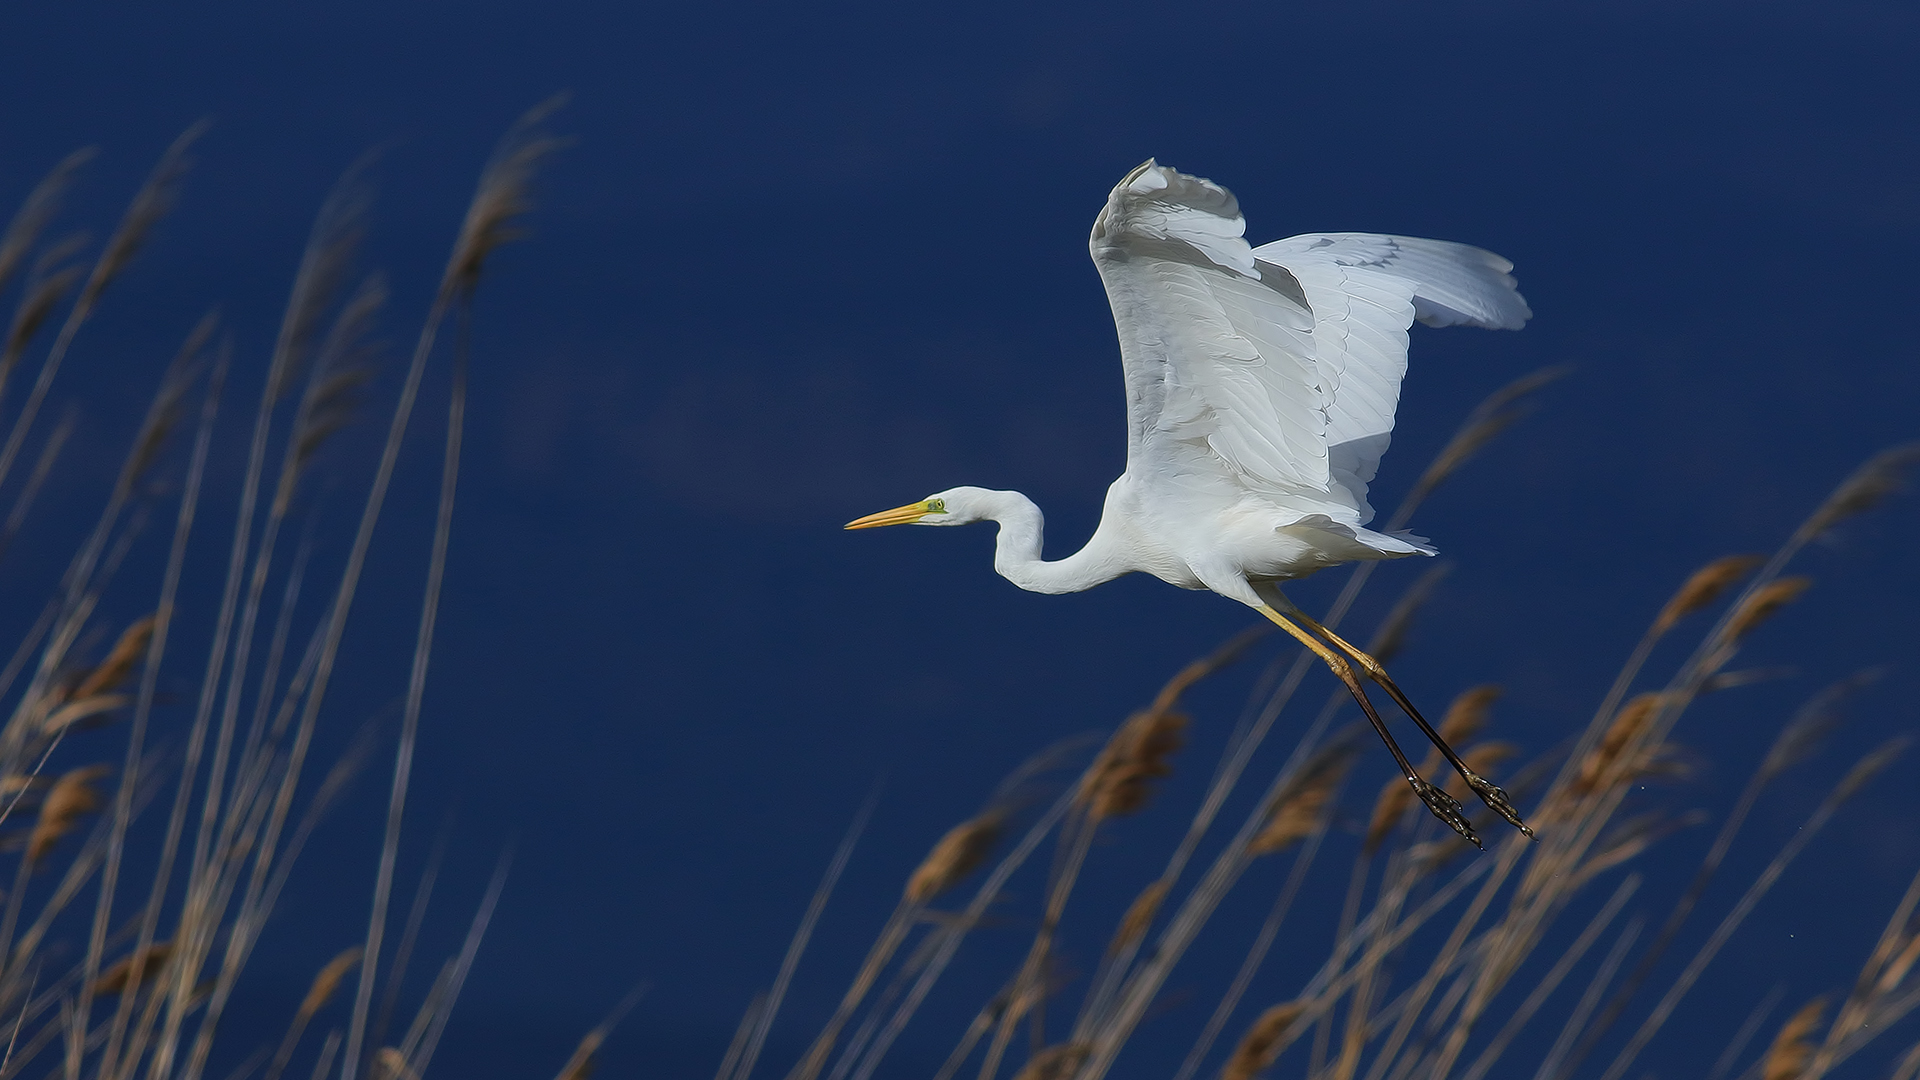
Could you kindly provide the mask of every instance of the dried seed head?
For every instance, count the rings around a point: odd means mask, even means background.
[[[1596,852],[1581,866],[1580,877],[1586,878],[1636,857],[1657,841],[1682,829],[1693,827],[1707,820],[1707,815],[1701,811],[1691,811],[1677,818],[1670,818],[1656,811],[1635,816],[1619,824],[1602,837],[1596,845]]]
[[[1909,737],[1899,736],[1888,740],[1859,760],[1855,764],[1836,786],[1830,798],[1837,802],[1849,800],[1879,773],[1892,764],[1905,750],[1910,741]]]
[[[1403,648],[1414,619],[1425,604],[1438,584],[1452,570],[1449,563],[1439,563],[1428,570],[1405,592],[1390,611],[1369,643],[1367,651],[1382,663],[1389,661]]]
[[[1142,938],[1150,927],[1168,890],[1169,882],[1163,879],[1149,884],[1134,900],[1123,917],[1108,947],[1108,955],[1116,955]]]
[[[1487,684],[1468,689],[1454,699],[1439,728],[1441,738],[1451,744],[1463,743],[1484,729],[1490,708],[1505,692],[1499,685]]]
[[[531,208],[531,184],[538,163],[550,153],[567,145],[569,141],[542,133],[543,121],[566,101],[562,94],[524,113],[502,138],[482,175],[442,281],[443,295],[470,291],[477,282],[486,257],[499,246],[519,237],[513,223]]]
[[[1777,776],[1812,753],[1820,740],[1838,724],[1841,718],[1841,708],[1854,693],[1880,678],[1883,671],[1870,667],[1824,688],[1803,704],[1779,735],[1762,764],[1761,773],[1768,778]]]
[[[1414,501],[1424,498],[1469,460],[1490,441],[1528,411],[1525,399],[1534,392],[1569,373],[1572,368],[1562,365],[1533,372],[1499,389],[1480,403],[1417,481],[1409,500]]]
[[[1135,713],[1109,741],[1082,781],[1078,799],[1096,821],[1133,813],[1143,808],[1152,795],[1151,781],[1171,774],[1170,757],[1182,747],[1188,719],[1184,714],[1158,709]]]
[[[97,152],[92,148],[83,148],[67,156],[40,181],[15,213],[4,234],[0,234],[0,289],[11,280],[47,223],[54,217],[75,174]]]
[[[1015,1080],[1068,1080],[1075,1074],[1090,1055],[1092,1047],[1089,1043],[1076,1041],[1047,1047],[1036,1053],[1015,1076]]]
[[[37,864],[61,838],[73,829],[81,817],[98,809],[101,804],[100,795],[91,786],[93,782],[109,774],[112,770],[106,765],[93,765],[70,771],[61,776],[49,790],[42,803],[39,816],[30,834],[27,847],[27,860],[29,865]]]
[[[154,632],[156,615],[148,615],[129,626],[120,636],[106,658],[81,679],[70,694],[73,700],[82,700],[118,688],[145,657]]]
[[[1001,835],[1004,819],[1000,812],[990,811],[953,828],[940,839],[910,877],[905,889],[906,900],[918,904],[929,902],[958,884],[982,863]]]
[[[1801,529],[1800,536],[1809,539],[1825,531],[1842,520],[1872,508],[1885,498],[1903,487],[1906,469],[1920,462],[1920,442],[1894,447],[1880,453],[1863,464],[1836,489]]]
[[[143,245],[154,227],[170,210],[191,163],[187,152],[210,125],[203,120],[189,127],[165,152],[125,213],[90,275],[77,302],[81,308],[90,308],[109,284],[123,271]]]
[[[1375,851],[1402,819],[1413,797],[1411,788],[1403,778],[1397,776],[1386,782],[1376,802],[1367,832],[1364,849],[1368,853]]]
[[[1491,741],[1468,748],[1459,755],[1471,773],[1487,777],[1498,764],[1519,754],[1519,747],[1512,743],[1501,741]],[[1448,776],[1443,786],[1445,791],[1456,800],[1465,800],[1470,793],[1465,780],[1456,772]]]
[[[48,734],[57,733],[123,707],[133,700],[128,694],[94,694],[82,699],[70,701],[54,710],[42,723],[43,731]]]
[[[85,272],[84,265],[68,262],[88,241],[86,234],[77,234],[64,239],[47,250],[38,258],[15,310],[0,357],[0,372],[11,371],[33,338],[45,324],[54,311]]]
[[[372,1080],[418,1080],[409,1067],[405,1053],[394,1047],[381,1047],[373,1056],[370,1071]]]
[[[1760,624],[1800,596],[1811,584],[1811,580],[1804,577],[1785,577],[1769,583],[1755,592],[1733,613],[1724,632],[1724,639],[1730,643],[1739,641]]]
[[[1762,557],[1748,553],[1723,557],[1708,564],[1692,574],[1662,609],[1653,624],[1652,633],[1656,636],[1663,635],[1684,618],[1711,605],[1730,587],[1745,577],[1762,562]]]
[[[1897,988],[1911,970],[1916,961],[1920,959],[1920,934],[1916,934],[1882,972],[1876,984],[1877,992],[1883,994],[1888,993]]]
[[[1822,996],[1809,1002],[1783,1024],[1765,1057],[1762,1068],[1762,1080],[1798,1080],[1811,1062],[1816,1047],[1809,1037],[1820,1022],[1826,1001]]]
[[[1657,714],[1665,696],[1659,693],[1644,693],[1630,700],[1619,710],[1600,742],[1581,764],[1580,772],[1573,785],[1576,791],[1583,795],[1594,792],[1626,748],[1636,740]]]
[[[93,985],[92,992],[99,996],[124,994],[131,986],[137,987],[158,975],[164,968],[174,949],[170,941],[157,941],[147,947],[112,964],[102,972]],[[141,969],[137,975],[133,972],[136,965]]]
[[[1282,851],[1310,835],[1317,829],[1345,777],[1355,755],[1346,744],[1338,744],[1324,751],[1305,767],[1300,778],[1280,793],[1269,812],[1266,824],[1248,845],[1248,852],[1256,856]]]
[[[1250,1080],[1270,1066],[1292,1040],[1290,1029],[1306,1010],[1306,1002],[1294,1001],[1272,1006],[1255,1020],[1222,1070],[1221,1080]]]
[[[557,1077],[557,1080],[589,1080],[597,1067],[597,1053],[605,1038],[605,1034],[598,1030],[587,1033]]]
[[[346,975],[358,964],[362,951],[360,947],[353,947],[343,951],[327,963],[316,975],[298,1010],[298,1014],[302,1021],[309,1020],[325,1006],[337,990]]]

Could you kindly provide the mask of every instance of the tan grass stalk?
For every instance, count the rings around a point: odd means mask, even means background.
[[[1060,839],[1060,851],[1049,886],[1042,920],[1015,979],[1011,1006],[1002,1014],[979,1071],[980,1080],[994,1080],[1017,1023],[1030,1012],[1035,1013],[1035,1032],[1044,1030],[1044,1003],[1048,990],[1046,974],[1053,959],[1053,940],[1099,825],[1097,800],[1068,824]],[[1091,778],[1119,768],[1105,751],[1084,775],[1080,790],[1085,802]],[[1108,749],[1125,740],[1126,730],[1147,712],[1129,720],[1109,743]],[[1096,800],[1107,789],[1091,784]]]
[[[451,823],[450,818],[437,836],[416,886],[408,916],[390,963],[379,1008],[374,1014],[370,1029],[370,1039],[375,1045],[383,1043],[397,1006],[401,988],[429,906],[450,835]]]
[[[1244,865],[1243,846],[1259,826],[1258,816],[1249,819],[1227,851],[1223,852],[1179,912],[1149,966],[1127,978],[1130,984],[1122,994],[1118,976],[1127,976],[1126,965],[1117,965],[1115,981],[1091,994],[1075,1033],[1097,1026],[1102,1029],[1082,1080],[1102,1080],[1159,986]],[[1389,531],[1404,528],[1424,499],[1522,413],[1520,405],[1528,396],[1567,373],[1565,367],[1540,370],[1502,388],[1477,407],[1384,526]],[[1202,807],[1163,876],[1172,879],[1184,865],[1278,715],[1315,660],[1303,651],[1215,780]],[[1335,630],[1375,570],[1375,563],[1363,563],[1355,569],[1321,622]],[[1333,716],[1331,704],[1298,745],[1273,786],[1276,792],[1292,772],[1302,766]]]
[[[1908,740],[1898,739],[1888,741],[1858,761],[1756,879],[1669,988],[1655,1008],[1602,1076],[1602,1080],[1619,1080],[1734,931],[1799,853],[1820,831],[1838,808],[1903,752]]]
[[[1706,1075],[1705,1080],[1723,1080],[1732,1070],[1763,1023],[1786,993],[1785,983],[1777,985],[1757,1004],[1730,1040],[1713,1066]]]
[[[341,1080],[354,1080],[381,947],[417,728],[444,564],[459,459],[461,423],[464,412],[465,349],[456,349],[454,392],[450,400],[448,433],[441,483],[441,495],[429,571],[389,799],[388,819],[373,895],[366,950],[347,1039]],[[562,143],[544,134],[540,125],[563,100],[557,97],[523,115],[502,140],[483,173],[443,276],[441,287],[408,374],[408,408],[417,386],[439,322],[455,299],[470,297],[486,257],[509,237],[514,223],[529,208],[531,182],[538,162]],[[383,476],[390,475],[390,454],[382,460]],[[402,415],[396,414],[397,431],[404,431]],[[777,1009],[777,996],[768,1011],[768,1021]],[[742,1067],[751,1069],[751,1056]]]
[[[1555,1077],[1568,1075],[1572,1070],[1565,1065],[1566,1057],[1595,1009],[1600,1003],[1602,995],[1636,940],[1644,924],[1637,916],[1627,924],[1589,980],[1588,986],[1563,1024],[1562,1029],[1534,1076],[1534,1080],[1551,1080]]]
[[[957,951],[968,930],[979,923],[1010,877],[1068,814],[1073,802],[1073,791],[1068,791],[1060,796],[1046,813],[1031,825],[1023,837],[989,874],[965,909],[946,932],[904,999],[867,1048],[849,1047],[849,1053],[860,1052],[861,1056],[852,1073],[852,1080],[870,1080],[888,1050],[914,1014]],[[963,1055],[960,1060],[949,1058],[949,1064],[957,1071]],[[981,1034],[992,1020],[982,1020]],[[843,1074],[844,1068],[836,1067],[836,1078]]]
[[[1622,881],[1611,897],[1522,1002],[1510,1015],[1495,1036],[1467,1068],[1461,1080],[1483,1080],[1514,1039],[1611,923],[1643,881],[1636,873]],[[1433,1071],[1434,1076],[1447,1076],[1450,1064],[1463,1050],[1471,1027],[1464,1015],[1450,1033],[1448,1044]]]
[[[233,844],[233,829],[248,816],[249,799],[238,788],[245,784],[244,756],[235,791],[228,791],[229,764],[261,600],[285,506],[276,501],[264,524],[250,582],[246,572],[256,508],[261,492],[275,407],[307,356],[318,322],[334,297],[360,238],[367,197],[355,166],[335,185],[317,217],[300,263],[268,365],[265,387],[257,403],[213,645],[196,710],[189,755],[193,776],[216,703],[223,669],[227,676],[225,698],[214,734],[199,822],[189,862],[189,911],[205,929],[191,937],[192,967],[198,970],[220,918],[213,899],[220,874],[210,864]],[[216,992],[209,1016],[217,1019],[225,996]],[[168,1034],[162,1056],[170,1055],[174,1034]],[[224,819],[225,826],[217,840],[214,832]]]
[[[1678,933],[1719,868],[1748,817],[1767,785],[1810,753],[1815,743],[1838,722],[1841,705],[1853,694],[1879,676],[1871,668],[1822,689],[1801,706],[1779,734],[1760,765],[1750,777],[1691,881],[1669,912],[1661,928],[1595,1022],[1584,1032],[1572,1060],[1582,1061],[1636,995]]]
[[[1243,998],[1277,936],[1279,930],[1316,858],[1325,835],[1330,814],[1323,814],[1296,858],[1287,878],[1254,940],[1242,959],[1238,971],[1176,1073],[1173,1080],[1189,1080],[1196,1075],[1215,1042]]]
[[[729,1080],[737,1071],[737,1065],[753,1033],[757,1029],[760,1015],[765,1009],[767,998],[766,993],[762,992],[754,995],[736,1027],[735,1033],[716,1072],[715,1080]]]
[[[813,931],[833,890],[850,859],[854,848],[877,802],[876,796],[869,798],[842,839],[796,931],[763,1006],[758,1012],[753,1028],[743,1048],[733,1073],[717,1080],[749,1080],[774,1019]]]
[[[160,219],[170,210],[190,164],[187,153],[207,127],[205,120],[191,126],[172,143],[134,198],[88,276],[72,308],[0,450],[0,483],[4,483],[80,326],[87,320],[102,293],[126,268]]]

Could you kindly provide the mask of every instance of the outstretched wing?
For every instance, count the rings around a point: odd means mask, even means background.
[[[1326,439],[1328,396],[1314,357],[1312,310],[1298,280],[1281,267],[1259,264],[1243,237],[1244,223],[1232,193],[1204,179],[1183,175],[1149,161],[1117,185],[1095,223],[1089,246],[1108,293],[1120,338],[1128,401],[1130,471],[1151,470],[1189,484],[1236,483],[1302,509],[1351,518],[1358,506],[1327,506],[1345,494],[1330,482]]]
[[[1465,244],[1358,232],[1299,235],[1253,248],[1257,267],[1284,267],[1300,282],[1315,316],[1314,337],[1316,363],[1331,396],[1326,433],[1331,478],[1350,490],[1368,518],[1366,490],[1387,447],[1406,365],[1409,325],[1416,319],[1429,325],[1519,329],[1532,314],[1509,274],[1511,263],[1495,254]]]
[[[1518,329],[1531,315],[1502,258],[1480,249],[1441,241],[1357,233],[1308,234],[1253,248],[1244,241],[1244,222],[1233,194],[1211,182],[1148,162],[1116,186],[1095,223],[1089,246],[1108,293],[1120,338],[1129,410],[1129,469],[1191,486],[1262,494],[1281,506],[1357,527],[1373,516],[1364,496],[1389,439],[1406,364],[1408,326],[1413,322]]]

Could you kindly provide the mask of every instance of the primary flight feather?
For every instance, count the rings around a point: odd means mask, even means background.
[[[1224,186],[1147,161],[1115,186],[1094,223],[1089,247],[1108,294],[1120,341],[1128,414],[1128,465],[1108,490],[1100,525],[1081,551],[1058,561],[1042,560],[1042,512],[1021,493],[962,486],[850,523],[847,528],[998,522],[995,570],[1025,590],[1048,593],[1076,592],[1137,570],[1188,589],[1208,589],[1252,607],[1316,653],[1350,689],[1425,805],[1464,836],[1478,843],[1457,801],[1416,773],[1367,698],[1353,666],[1380,685],[1436,744],[1481,799],[1512,824],[1527,830],[1501,790],[1467,768],[1374,660],[1286,601],[1277,584],[1346,562],[1435,554],[1419,536],[1371,531],[1367,492],[1393,427],[1412,323],[1519,329],[1531,315],[1503,258],[1478,248],[1442,241],[1360,233],[1308,234],[1251,247],[1236,198]]]

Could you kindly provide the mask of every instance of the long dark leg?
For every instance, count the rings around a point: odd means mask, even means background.
[[[1394,758],[1398,766],[1415,793],[1435,816],[1478,847],[1483,847],[1466,818],[1460,803],[1441,789],[1422,778],[1390,733],[1366,695],[1350,664],[1329,646],[1269,606],[1261,605],[1258,610],[1318,656],[1347,687]]]
[[[1533,837],[1534,833],[1523,821],[1502,789],[1472,771],[1420,713],[1387,673],[1379,661],[1296,609],[1293,616],[1352,658],[1371,679],[1382,687],[1418,726],[1481,800],[1505,820],[1528,836]]]

